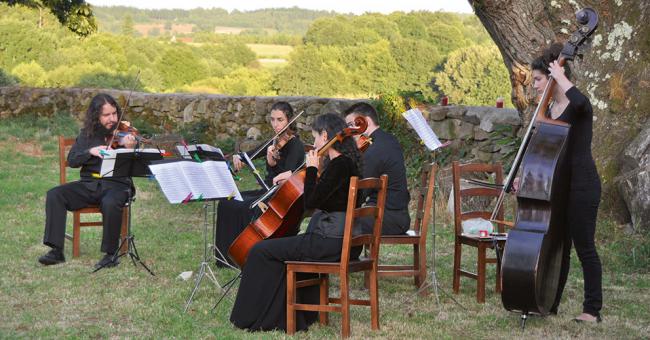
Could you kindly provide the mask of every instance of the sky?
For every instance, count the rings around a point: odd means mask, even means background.
[[[386,14],[396,11],[411,11],[416,10],[443,11],[465,13],[473,13],[472,9],[467,0],[411,0],[389,1],[367,0],[330,0],[326,1],[304,0],[241,0],[237,1],[229,0],[187,0],[181,1],[173,0],[85,0],[90,4],[98,6],[127,6],[145,9],[170,9],[177,8],[181,9],[204,8],[222,8],[230,11],[234,10],[247,11],[265,8],[292,7],[296,6],[304,9],[323,10],[331,10],[342,13],[348,13],[361,14],[368,11],[379,12]]]

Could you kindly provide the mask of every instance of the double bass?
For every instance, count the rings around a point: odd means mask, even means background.
[[[303,194],[304,190],[304,180],[306,175],[305,162],[283,183],[268,190],[270,198],[266,204],[266,209],[256,220],[249,224],[233,242],[228,251],[230,258],[241,268],[245,263],[250,249],[257,243],[265,239],[281,237],[288,235],[296,234],[304,214]],[[367,127],[366,119],[358,116],[355,120],[356,127],[346,128],[339,132],[317,151],[319,157],[323,156],[334,143],[341,142],[346,138],[363,133]]]
[[[548,315],[557,297],[563,251],[571,244],[565,244],[565,234],[569,227],[566,216],[569,179],[564,168],[564,157],[570,128],[569,124],[548,118],[546,115],[555,83],[551,76],[543,93],[502,190],[492,217],[493,221],[502,203],[504,194],[510,191],[518,169],[521,165],[521,180],[520,187],[517,191],[517,209],[514,227],[508,234],[501,263],[502,301],[504,309],[521,313],[523,328],[528,314]],[[597,26],[599,16],[592,8],[585,8],[576,13],[579,28],[564,46],[557,62],[562,66],[575,57],[578,48],[593,32]]]

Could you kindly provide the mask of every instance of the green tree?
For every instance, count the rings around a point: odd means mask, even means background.
[[[168,49],[156,63],[155,68],[158,74],[160,74],[163,80],[163,86],[168,90],[172,90],[181,86],[190,84],[195,81],[201,79],[206,66],[189,47],[182,45],[176,45],[175,48]]]
[[[290,55],[288,66],[280,70],[274,80],[274,87],[280,95],[304,95],[327,96],[342,96],[350,93],[350,74],[340,62],[343,53],[339,47],[329,46],[315,46],[310,44],[305,46],[296,47]]]
[[[97,27],[93,13],[89,4],[82,0],[0,0],[0,3],[4,3],[10,6],[19,5],[37,9],[47,9],[55,15],[61,24],[65,25],[69,30],[80,36],[84,37],[96,32]]]
[[[19,79],[21,84],[28,86],[38,87],[42,87],[46,84],[47,78],[46,72],[37,62],[33,61],[26,63],[21,63],[12,69],[11,74]]]
[[[122,35],[129,36],[134,36],[136,31],[135,32],[133,17],[132,19],[131,15],[126,15],[123,22],[121,32]]]
[[[373,44],[366,44],[356,47],[349,47],[344,49],[342,55],[342,61],[347,71],[353,75],[349,80],[351,93],[355,95],[361,95],[376,94],[396,89],[398,85],[400,76],[399,67],[391,53],[389,41],[382,40]]]
[[[391,42],[390,51],[400,69],[399,73],[400,74],[398,88],[402,90],[415,91],[421,91],[425,96],[434,97],[430,83],[434,75],[434,71],[442,61],[442,57],[435,45],[425,40],[418,40],[401,38]]]
[[[16,84],[17,80],[11,75],[7,73],[2,69],[0,69],[0,86],[12,86]]]
[[[504,65],[503,60],[497,46],[487,46],[477,45],[457,50],[450,54],[444,66],[443,71],[435,74],[435,85],[442,94],[449,95],[451,102],[466,105],[494,105],[496,97],[503,97],[505,103],[511,103],[511,87],[507,70]]]

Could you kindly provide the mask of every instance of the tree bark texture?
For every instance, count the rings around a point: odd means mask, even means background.
[[[601,1],[567,0],[540,1],[520,0],[469,0],[470,4],[500,50],[511,77],[513,92],[513,103],[522,114],[525,124],[528,124],[535,108],[531,81],[530,62],[546,47],[554,42],[564,43],[576,29],[575,12],[585,7],[592,7],[599,14],[599,25],[588,44],[582,46],[579,53],[584,55],[571,62],[574,84],[591,99],[594,111],[594,135],[592,148],[603,183],[604,193],[602,206],[620,220],[629,222],[630,214],[617,189],[615,178],[620,172],[622,151],[638,134],[641,129],[650,123],[650,31],[650,0],[623,0]]]

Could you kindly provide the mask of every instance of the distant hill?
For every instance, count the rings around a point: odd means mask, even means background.
[[[288,34],[304,34],[312,22],[318,18],[338,15],[332,11],[319,11],[296,8],[282,8],[264,9],[242,12],[237,10],[230,12],[220,8],[183,10],[179,9],[160,9],[152,10],[121,6],[104,7],[100,6],[93,6],[93,10],[99,24],[99,31],[115,33],[120,33],[125,19],[129,15],[132,19],[136,30],[145,35],[151,30],[157,28],[163,33],[165,27],[171,28],[180,26],[191,27],[195,31],[214,32],[225,27],[231,27],[238,32],[246,30],[260,32],[274,32]]]

